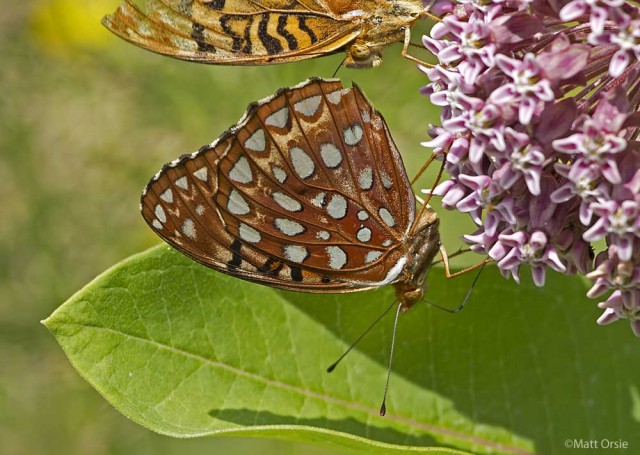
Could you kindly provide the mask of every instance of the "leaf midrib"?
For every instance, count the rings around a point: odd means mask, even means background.
[[[187,351],[152,340],[111,328],[97,325],[76,323],[67,321],[62,324],[69,326],[75,326],[107,332],[116,335],[129,338],[136,341],[149,344],[159,349],[163,349],[178,355],[193,359],[209,366],[223,369],[244,377],[278,388],[308,397],[326,401],[332,404],[359,411],[379,417],[379,410],[363,404],[338,398],[269,378],[217,361],[212,360]],[[391,413],[387,413],[384,418],[394,422],[406,425],[414,429],[418,429],[429,433],[456,438],[471,444],[480,446],[503,453],[510,453],[520,455],[531,455],[535,453],[521,448],[487,440],[480,437],[439,426],[420,422],[406,416]]]

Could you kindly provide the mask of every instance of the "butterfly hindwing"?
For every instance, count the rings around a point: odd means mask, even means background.
[[[403,254],[402,245],[415,214],[410,187],[398,152],[379,113],[374,110],[358,88],[346,89],[336,80],[313,79],[296,87],[282,90],[271,98],[252,105],[239,123],[211,145],[168,165],[151,181],[142,197],[143,216],[159,235],[182,252],[208,266],[249,280],[284,288],[316,292],[344,292],[374,287],[385,279]]]

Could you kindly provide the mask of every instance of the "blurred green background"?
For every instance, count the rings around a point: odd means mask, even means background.
[[[238,120],[249,102],[265,97],[280,87],[296,84],[311,76],[331,77],[341,60],[341,55],[293,64],[270,67],[226,68],[185,63],[142,51],[112,36],[99,23],[100,17],[116,8],[118,1],[41,0],[37,1],[4,0],[0,22],[0,52],[2,56],[0,110],[0,274],[0,454],[93,454],[254,453],[259,449],[263,454],[288,453],[325,454],[329,451],[287,442],[224,438],[176,441],[153,433],[133,423],[110,407],[73,369],[54,339],[39,322],[82,286],[117,261],[160,242],[138,214],[139,193],[148,180],[166,162],[209,142]],[[427,124],[437,121],[438,114],[417,91],[427,80],[411,62],[401,59],[399,45],[388,48],[382,68],[363,72],[340,69],[338,75],[347,83],[355,79],[386,118],[411,174],[428,158],[428,151],[418,144],[427,138]],[[465,218],[445,215],[445,242],[455,249],[457,237],[471,226]],[[427,23],[413,35],[417,42]]]

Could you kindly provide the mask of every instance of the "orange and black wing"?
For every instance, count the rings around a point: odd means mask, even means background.
[[[116,12],[104,18],[103,24],[115,34],[136,45],[157,53],[185,60],[214,64],[245,65],[261,65],[287,62],[305,59],[336,52],[354,41],[362,31],[362,19],[356,15],[344,13],[345,5],[337,7],[327,0],[148,0],[145,8],[138,7],[132,0],[125,0]]]

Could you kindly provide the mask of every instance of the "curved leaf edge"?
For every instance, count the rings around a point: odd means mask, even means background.
[[[434,446],[407,446],[387,443],[340,431],[302,425],[266,425],[241,428],[215,430],[192,434],[176,433],[149,425],[141,419],[136,418],[120,407],[114,406],[109,398],[109,391],[102,387],[99,382],[93,380],[80,366],[62,343],[61,345],[65,355],[79,375],[88,383],[111,405],[119,412],[132,421],[158,434],[181,439],[222,436],[264,438],[293,441],[344,450],[364,450],[382,453],[423,453],[463,455],[473,455],[472,453],[457,449]],[[91,280],[69,298],[48,317],[40,321],[57,339],[57,331],[56,324],[70,326],[64,315],[66,307],[86,300],[84,296],[86,291],[109,282],[113,275],[120,272],[123,268],[130,267],[135,268],[141,260],[145,261],[163,249],[172,249],[164,244],[158,244],[128,257],[111,266]],[[270,288],[265,288],[263,292],[269,292],[277,299],[284,299],[281,294]],[[321,436],[328,436],[335,439],[325,440]]]

